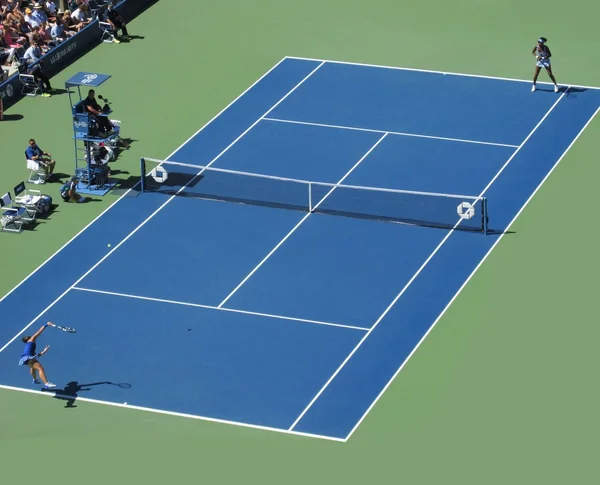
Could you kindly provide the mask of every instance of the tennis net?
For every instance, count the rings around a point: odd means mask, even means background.
[[[475,231],[487,233],[488,229],[487,199],[483,197],[399,190],[318,182],[272,176],[149,158],[142,158],[141,163],[141,191],[161,193],[169,195],[264,206],[310,212],[425,226]]]

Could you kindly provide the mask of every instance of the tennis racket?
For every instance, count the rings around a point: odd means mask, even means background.
[[[76,330],[73,328],[69,327],[65,327],[58,325],[54,324],[54,327],[62,331],[69,333],[76,333]]]

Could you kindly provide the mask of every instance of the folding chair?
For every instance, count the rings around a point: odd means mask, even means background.
[[[28,180],[29,183],[40,184],[44,184],[46,180],[46,170],[47,164],[40,160],[30,160],[27,156],[27,152],[25,152],[25,156],[27,163],[27,167],[30,171],[30,174]]]
[[[11,202],[10,192],[6,194],[0,198],[0,219],[1,231],[20,233],[24,224],[31,219],[25,207],[14,207],[10,206]]]
[[[21,94],[28,96],[35,96],[41,92],[41,86],[39,82],[35,78],[32,74],[20,73],[19,78],[22,84],[22,89]]]
[[[44,214],[49,211],[50,208],[46,201],[47,197],[44,197],[39,190],[26,189],[24,181],[15,186],[14,189],[14,202],[17,207],[25,207],[27,210],[29,215],[34,217],[38,214]]]
[[[112,25],[110,23],[101,21],[99,19],[99,26],[102,31],[102,34],[101,41],[105,43],[111,43],[115,42],[115,33],[112,29]]]

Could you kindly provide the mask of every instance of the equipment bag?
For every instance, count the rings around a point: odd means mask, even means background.
[[[50,211],[52,207],[52,197],[48,195],[44,194],[43,194],[40,199],[39,204],[39,208],[42,213],[46,213]]]

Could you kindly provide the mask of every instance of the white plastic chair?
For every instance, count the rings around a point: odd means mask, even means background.
[[[30,174],[28,180],[29,183],[40,184],[44,184],[46,180],[46,170],[47,164],[40,160],[35,160],[27,159],[27,168],[30,170]]]

